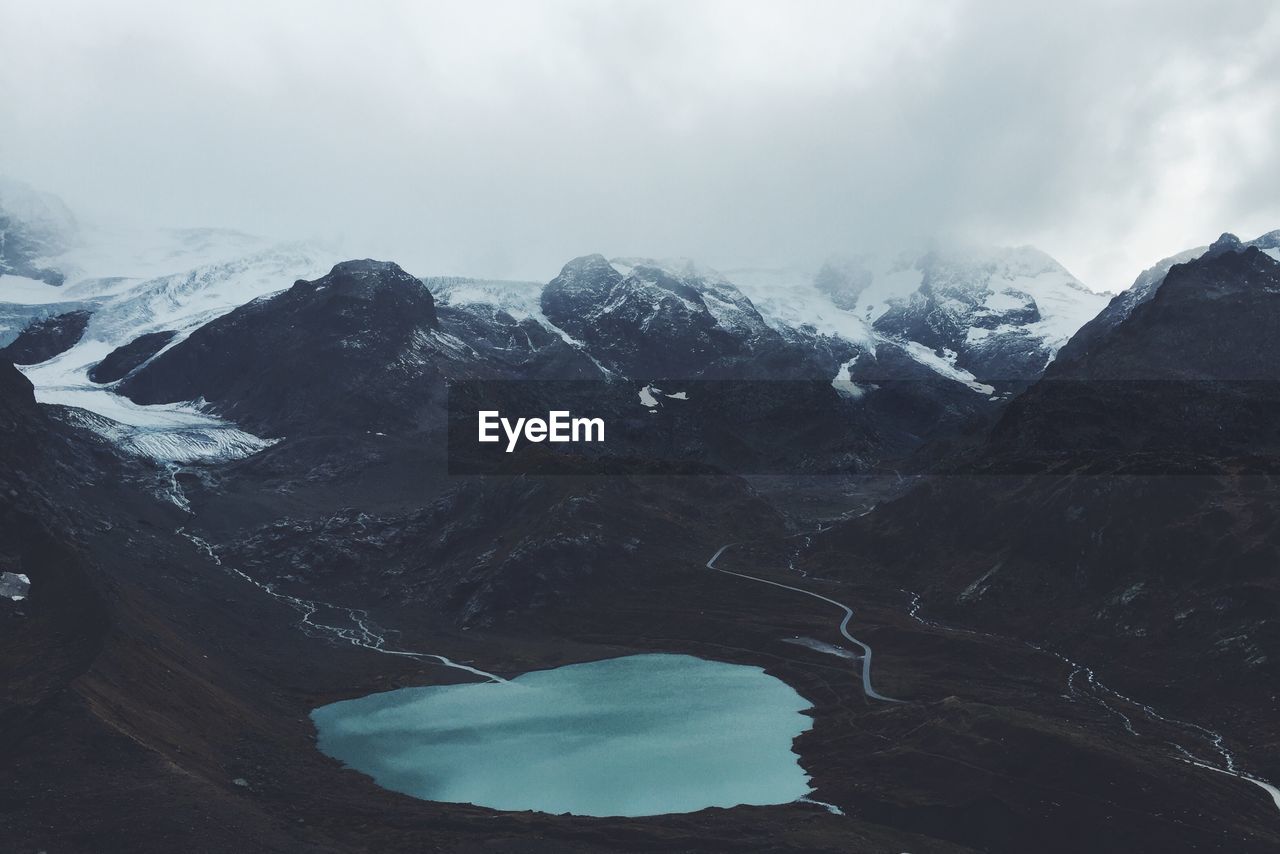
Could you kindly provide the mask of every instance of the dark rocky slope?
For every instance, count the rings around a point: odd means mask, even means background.
[[[1136,692],[1253,741],[1253,769],[1275,777],[1280,768],[1272,711],[1280,657],[1280,501],[1275,476],[1280,405],[1280,264],[1255,248],[1242,249],[1227,238],[1202,259],[1171,267],[1158,290],[1109,330],[1052,367],[1047,376],[1010,405],[988,440],[944,476],[931,477],[909,494],[841,527],[827,542],[831,560],[844,564],[852,554],[875,563],[893,586],[922,589],[933,615],[1053,643],[1078,658],[1106,663],[1105,674]]]
[[[518,322],[504,313],[494,313],[478,332],[476,315],[437,309],[428,288],[393,263],[354,260],[337,265],[325,278],[298,282],[286,292],[248,304],[200,328],[127,378],[118,390],[140,404],[204,399],[215,411],[255,431],[278,436],[418,430],[441,424],[447,377],[533,377],[543,371],[568,377],[596,374],[587,359],[531,321]]]
[[[283,519],[240,535],[226,551],[229,560],[281,589],[302,592],[323,589],[330,596],[397,615],[396,623],[432,620],[444,625],[509,628],[528,621],[531,613],[551,607],[571,607],[585,595],[596,596],[650,585],[659,587],[687,571],[688,549],[714,549],[716,536],[783,536],[787,532],[782,516],[736,478],[560,476],[464,479],[413,510],[372,512],[350,507],[320,518]]]
[[[89,369],[88,376],[94,383],[107,383],[114,382],[123,378],[157,353],[175,337],[176,331],[161,331],[140,335],[130,342],[115,349],[94,366]]]
[[[0,350],[0,360],[6,360],[14,364],[27,365],[40,363],[68,350],[79,342],[87,327],[92,313],[87,310],[76,310],[37,320],[21,331],[15,340]]]
[[[1129,316],[1136,307],[1150,300],[1159,289],[1173,266],[1193,261],[1208,253],[1219,253],[1227,249],[1243,249],[1251,246],[1264,250],[1280,249],[1280,230],[1270,232],[1243,244],[1235,235],[1224,234],[1210,247],[1203,246],[1187,250],[1164,259],[1141,273],[1129,288],[1117,295],[1097,316],[1081,327],[1059,353],[1058,360],[1072,363]]]
[[[1090,344],[1073,349],[1052,365],[1043,380],[1011,405],[994,432],[990,457],[1018,460],[1072,456],[1098,466],[1103,459],[1147,460],[1158,472],[1166,467],[1213,466],[1228,457],[1275,458],[1280,446],[1280,263],[1254,247],[1244,248],[1227,234],[1197,261],[1172,267],[1157,290],[1103,336],[1085,332]]]
[[[322,430],[339,422],[357,430],[384,427],[388,420],[411,424],[431,389],[413,389],[414,375],[392,369],[398,357],[412,347],[415,336],[428,334],[439,325],[433,299],[422,284],[395,265],[370,261],[340,263],[329,275],[311,282],[300,281],[282,294],[249,303],[205,325],[121,384],[120,392],[138,403],[165,403],[203,398],[218,412],[249,427],[277,434],[293,430]],[[407,405],[401,412],[388,412],[378,398],[403,396]]]

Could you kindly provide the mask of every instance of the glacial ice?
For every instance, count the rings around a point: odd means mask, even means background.
[[[61,304],[76,300],[95,307],[87,332],[73,348],[46,362],[20,368],[34,384],[37,401],[84,409],[68,417],[132,452],[167,464],[244,457],[271,445],[274,440],[257,437],[205,411],[199,401],[142,407],[87,379],[87,370],[117,347],[146,332],[173,330],[179,333],[167,346],[174,346],[193,329],[252,300],[288,287],[296,278],[312,278],[326,271],[341,256],[334,249],[310,243],[272,243],[249,235],[218,229],[183,229],[154,232],[102,229],[87,231],[75,248],[54,260],[67,274],[67,284],[59,288],[8,274],[0,278],[0,302],[21,305]]]

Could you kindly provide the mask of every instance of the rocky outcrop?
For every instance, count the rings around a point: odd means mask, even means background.
[[[91,312],[87,310],[77,310],[38,320],[23,330],[14,341],[0,350],[0,357],[15,364],[28,365],[43,362],[68,350],[80,341],[89,323]]]
[[[109,383],[122,379],[165,347],[177,335],[176,331],[161,331],[140,335],[127,344],[117,348],[110,353],[100,362],[89,369],[88,376],[94,383]]]

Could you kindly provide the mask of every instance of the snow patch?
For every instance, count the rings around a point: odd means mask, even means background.
[[[853,400],[860,400],[871,389],[853,381],[851,369],[862,355],[858,354],[842,365],[831,382],[831,386],[841,395]]]
[[[958,600],[964,602],[980,598],[985,594],[988,580],[1000,569],[1001,565],[998,564],[974,581],[959,594]]]
[[[659,396],[676,400],[688,400],[688,393],[683,391],[668,393],[650,383],[639,390],[638,395],[641,405],[646,407],[652,412],[662,405]]]
[[[955,353],[951,353],[952,361],[940,356],[926,346],[913,341],[900,341],[899,344],[910,357],[919,363],[928,367],[943,376],[965,385],[975,392],[990,396],[994,391],[994,387],[977,381],[973,374],[955,365],[953,361]]]

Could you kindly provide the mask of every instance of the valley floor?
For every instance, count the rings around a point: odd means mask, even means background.
[[[503,675],[640,652],[677,652],[767,668],[813,703],[814,726],[795,745],[815,788],[808,802],[626,820],[512,813],[426,802],[387,792],[318,753],[308,712],[321,704],[390,688],[465,680],[473,675],[430,659],[391,655],[300,627],[300,611],[218,564],[187,540],[169,535],[183,514],[174,508],[143,512],[133,527],[100,532],[96,551],[120,556],[103,599],[113,623],[91,665],[10,729],[13,760],[0,788],[7,843],[14,851],[668,851],[1271,851],[1280,846],[1280,810],[1262,787],[1188,762],[1223,765],[1224,757],[1207,733],[1158,719],[1092,686],[1102,676],[1024,642],[932,624],[927,604],[871,574],[851,584],[825,579],[798,538],[729,548],[714,565],[849,604],[851,634],[874,649],[874,689],[902,702],[885,702],[864,692],[860,661],[831,652],[859,653],[839,631],[842,611],[809,595],[707,569],[710,552],[691,546],[686,565],[670,568],[660,585],[634,585],[539,612],[521,624],[441,635],[422,625],[397,625],[396,649],[429,651],[482,671]],[[1246,766],[1246,748],[1233,733],[1224,746]],[[141,553],[147,566],[124,559]]]

